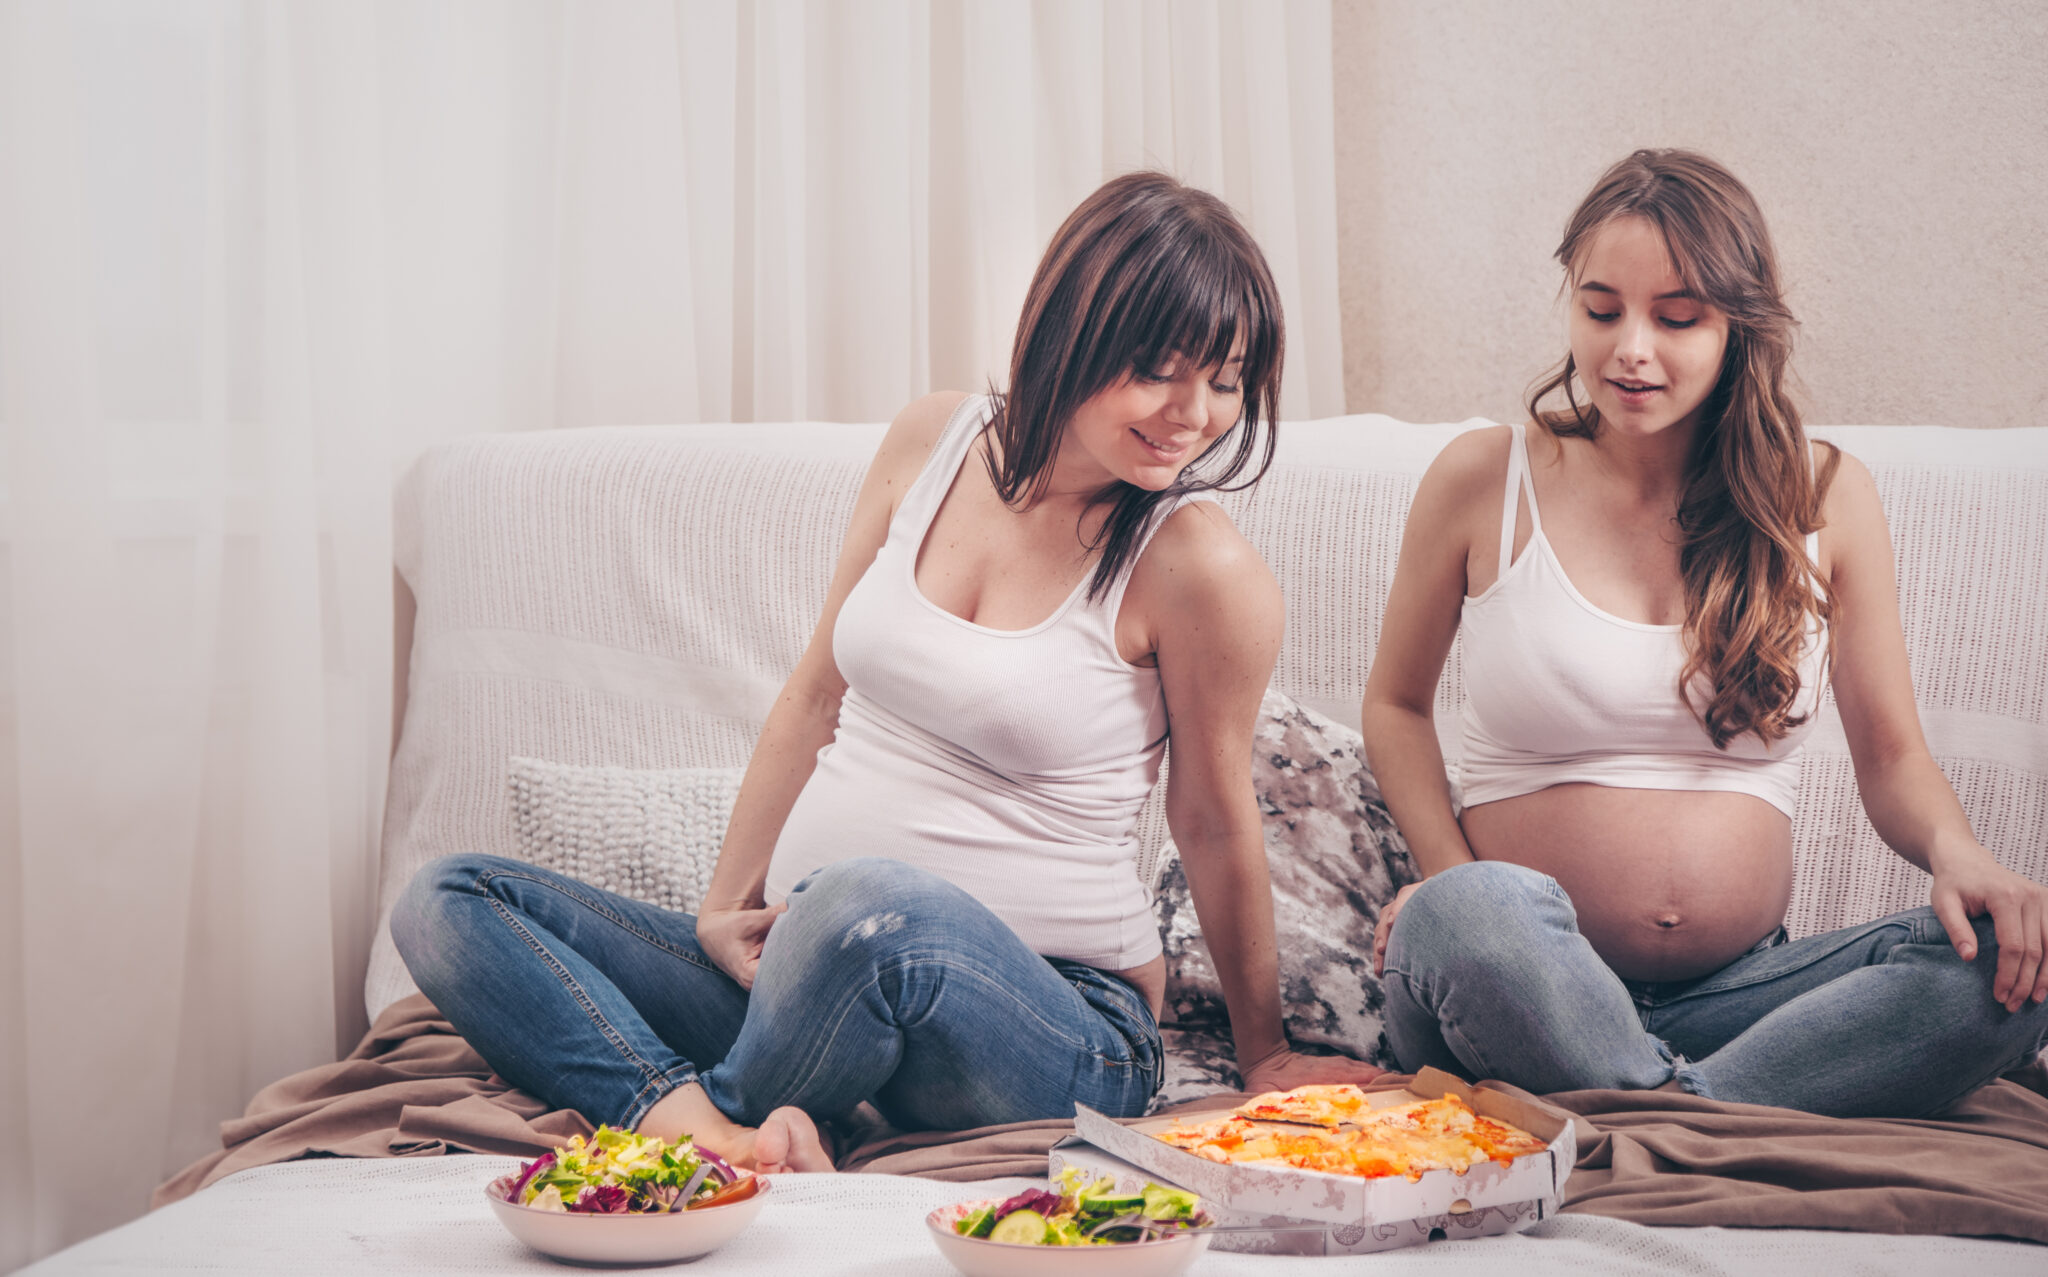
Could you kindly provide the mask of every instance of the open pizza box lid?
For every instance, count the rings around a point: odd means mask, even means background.
[[[1546,1142],[1546,1148],[1503,1164],[1488,1160],[1473,1163],[1463,1174],[1446,1169],[1426,1172],[1416,1181],[1399,1175],[1369,1178],[1273,1166],[1220,1164],[1170,1146],[1151,1134],[1175,1125],[1174,1117],[1157,1117],[1127,1126],[1084,1106],[1076,1105],[1075,1133],[1092,1145],[1232,1212],[1267,1214],[1298,1220],[1363,1225],[1466,1212],[1481,1207],[1540,1201],[1554,1206],[1576,1158],[1576,1143],[1571,1114],[1550,1105],[1467,1084],[1440,1069],[1424,1068],[1405,1089],[1368,1093],[1373,1109],[1455,1094],[1479,1114],[1516,1125]],[[1185,1120],[1202,1122],[1221,1114],[1199,1114]]]

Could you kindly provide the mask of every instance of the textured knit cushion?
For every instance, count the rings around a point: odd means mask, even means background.
[[[684,912],[695,912],[707,889],[743,772],[743,768],[695,768],[644,770],[608,766],[578,767],[515,756],[510,765],[512,820],[520,858],[633,899]]]
[[[1252,779],[1264,822],[1286,1027],[1293,1044],[1332,1048],[1385,1067],[1395,1067],[1380,1023],[1384,994],[1371,962],[1372,937],[1380,911],[1399,889],[1419,876],[1365,762],[1360,735],[1269,690],[1261,706],[1254,738]],[[1163,1030],[1169,1050],[1167,1077],[1156,1107],[1239,1085],[1222,994],[1208,947],[1201,937],[1178,856],[1169,854],[1162,863],[1155,899],[1168,966]]]

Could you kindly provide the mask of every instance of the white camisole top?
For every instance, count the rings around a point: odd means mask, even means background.
[[[1823,634],[1816,629],[1800,666],[1801,689],[1793,711],[1806,720],[1770,746],[1748,733],[1717,750],[1697,717],[1678,695],[1678,677],[1685,660],[1682,626],[1645,624],[1614,616],[1591,603],[1570,583],[1543,531],[1529,470],[1524,425],[1513,425],[1496,583],[1462,605],[1464,677],[1467,691],[1461,776],[1466,806],[1507,799],[1562,783],[1587,783],[1624,788],[1739,792],[1756,796],[1793,815],[1803,744],[1811,732],[1822,686]],[[1519,559],[1512,558],[1518,500],[1526,489],[1532,534]],[[1807,541],[1808,556],[1818,563],[1817,533]]]
[[[836,731],[781,829],[766,880],[768,898],[777,901],[813,869],[854,857],[886,857],[921,867],[955,884],[992,910],[1036,952],[1112,970],[1137,967],[1162,953],[1156,923],[1136,870],[1135,820],[1158,775],[1169,724],[1158,672],[1126,663],[1116,650],[1115,623],[1129,578],[1128,569],[1098,601],[1088,600],[1089,574],[1047,619],[1025,630],[996,630],[961,619],[926,599],[916,584],[914,568],[927,531],[992,411],[990,399],[976,395],[957,409],[894,515],[884,544],[841,608],[832,635],[835,662],[847,684]],[[1145,533],[1146,541],[1172,511],[1162,507]]]

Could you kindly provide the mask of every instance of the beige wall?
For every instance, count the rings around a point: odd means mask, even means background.
[[[1753,188],[1773,228],[1801,334],[1796,356],[1812,422],[1981,426],[2048,424],[2048,4],[2033,0],[1775,4],[1681,0],[1336,0],[1334,27],[1338,221],[1348,408],[1419,420],[1514,416],[1527,383],[1564,353],[1557,267],[1548,259],[1570,211],[1605,166],[1637,146],[1680,145],[1715,155]]]

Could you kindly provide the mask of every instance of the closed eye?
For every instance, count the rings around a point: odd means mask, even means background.
[[[1588,317],[1596,322],[1603,323],[1611,322],[1618,318],[1619,312],[1611,312],[1603,313],[1587,308],[1586,313]]]

